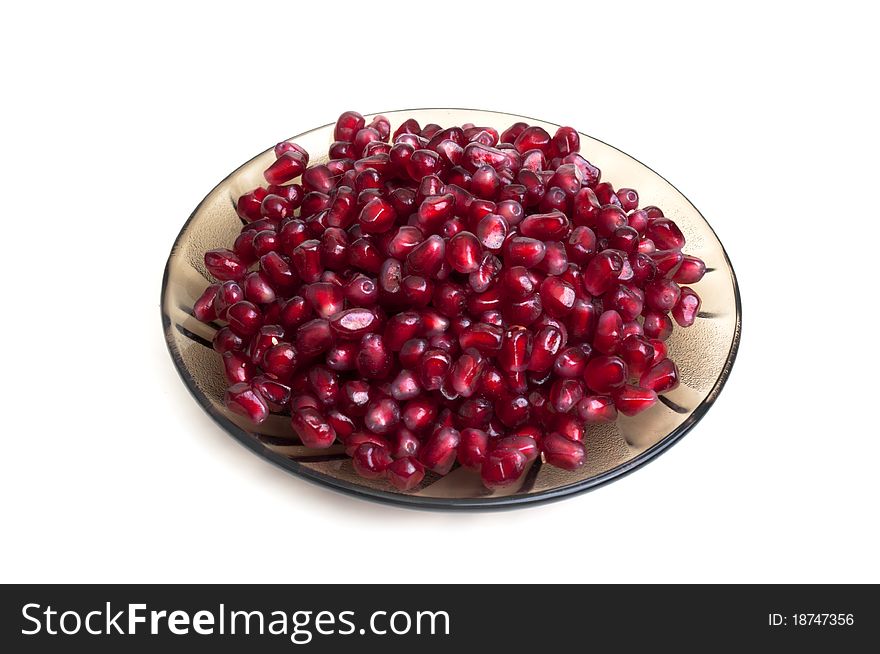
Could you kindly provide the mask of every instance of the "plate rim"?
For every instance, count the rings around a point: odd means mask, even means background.
[[[624,477],[653,460],[682,439],[708,412],[727,382],[738,353],[742,326],[742,302],[736,273],[726,249],[712,226],[699,209],[671,182],[635,157],[614,146],[583,132],[579,133],[617,151],[643,166],[680,194],[697,213],[718,241],[723,256],[730,270],[733,287],[736,316],[733,337],[721,373],[705,399],[693,410],[685,421],[652,446],[626,462],[592,477],[564,486],[527,495],[477,498],[449,498],[427,497],[383,490],[355,484],[320,473],[264,446],[262,442],[220,413],[196,384],[173,340],[171,318],[165,309],[171,262],[188,227],[209,197],[241,169],[266,153],[270,148],[259,153],[237,167],[214,186],[197,205],[180,229],[171,248],[164,268],[160,298],[160,312],[166,346],[176,369],[188,391],[207,414],[228,434],[244,447],[273,464],[312,483],[339,491],[353,497],[411,509],[450,511],[511,509],[542,505],[591,491]],[[496,110],[444,107],[424,107],[409,109],[398,109],[364,114],[368,116],[417,111],[462,111],[492,113],[559,126],[546,120]],[[286,140],[333,125],[332,122],[305,131]]]

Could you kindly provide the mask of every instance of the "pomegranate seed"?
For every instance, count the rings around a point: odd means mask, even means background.
[[[572,414],[564,414],[556,416],[553,423],[554,431],[568,439],[583,444],[586,439],[586,431],[583,420]]]
[[[639,384],[642,388],[652,390],[659,394],[672,390],[678,387],[679,383],[679,372],[674,362],[667,358],[654,365],[643,373],[639,379]]]
[[[665,218],[659,218],[649,221],[646,231],[646,236],[652,240],[659,249],[668,250],[666,249],[679,250],[685,245],[685,239],[680,230],[674,222]]]
[[[229,387],[226,391],[224,401],[227,408],[234,413],[245,417],[255,424],[259,424],[265,421],[269,414],[269,409],[265,399],[249,384],[245,382],[240,382]]]
[[[627,212],[635,210],[638,208],[639,198],[638,192],[630,188],[620,188],[616,193],[621,205],[622,209]]]
[[[694,323],[698,314],[701,302],[699,296],[691,289],[683,286],[680,290],[680,297],[671,312],[676,322],[682,327],[689,327]]]
[[[556,376],[562,378],[576,378],[581,377],[591,353],[591,347],[587,344],[580,344],[582,345],[568,347],[564,349],[559,353],[554,361],[553,367],[553,371]]]
[[[292,414],[291,423],[294,431],[306,447],[317,449],[324,449],[330,447],[336,439],[336,434],[334,429],[317,409],[311,408],[302,408]]]
[[[239,351],[233,350],[229,350],[223,353],[223,361],[226,378],[232,384],[251,381],[255,373],[255,366],[245,354]]]
[[[664,313],[649,310],[644,313],[644,321],[643,325],[644,335],[650,339],[666,340],[671,335],[673,328],[673,324],[669,317]]]
[[[624,360],[616,356],[606,356],[593,357],[586,365],[583,376],[586,384],[589,389],[599,394],[606,394],[617,388],[622,387],[629,375]]]
[[[398,404],[394,399],[388,398],[384,398],[370,403],[367,407],[364,417],[364,424],[367,429],[374,433],[383,435],[388,433],[400,422],[400,408]]]
[[[563,239],[567,236],[570,225],[569,221],[565,214],[560,211],[554,211],[549,213],[528,215],[519,226],[521,234],[526,237],[534,238],[546,241],[554,241]]]
[[[627,385],[615,391],[614,396],[615,405],[620,413],[629,416],[635,415],[652,407],[657,401],[657,393],[653,390],[641,388],[637,386],[630,385]]]
[[[332,346],[327,353],[325,361],[326,365],[330,368],[337,371],[351,371],[356,369],[356,364],[357,344],[353,342],[339,341]]]
[[[551,153],[555,156],[564,157],[570,154],[579,152],[580,148],[580,140],[578,132],[571,127],[560,127],[554,135],[551,141]]]
[[[584,272],[584,288],[595,297],[601,295],[611,288],[618,278],[623,268],[623,259],[617,251],[606,250],[593,257]]]
[[[540,150],[543,154],[547,154],[550,150],[551,137],[544,129],[538,126],[530,126],[521,131],[515,139],[513,143],[517,151],[522,154],[534,149]]]
[[[679,287],[674,281],[667,279],[658,279],[649,283],[645,288],[645,305],[652,310],[660,312],[667,312],[671,310],[679,300],[681,292]]]
[[[352,461],[354,469],[360,476],[370,479],[375,479],[383,477],[387,468],[392,464],[393,460],[387,448],[370,442],[364,442],[357,447],[352,456]]]
[[[528,362],[527,370],[538,373],[546,373],[552,368],[555,358],[559,351],[563,346],[562,335],[557,327],[547,325],[535,334],[531,355]]]
[[[624,360],[631,375],[638,376],[645,372],[653,363],[654,353],[654,348],[648,340],[640,336],[632,335],[625,338],[622,342],[618,350],[619,356]]]
[[[583,398],[578,404],[577,409],[578,415],[585,423],[594,424],[610,422],[614,422],[617,418],[618,412],[613,400],[610,396],[604,395],[594,395]]]
[[[566,413],[576,406],[578,402],[582,399],[584,394],[583,387],[579,381],[575,379],[558,379],[552,384],[550,392],[550,401],[553,408],[557,413],[562,414]]]
[[[687,255],[684,255],[680,266],[674,274],[673,279],[676,283],[683,284],[692,284],[700,281],[705,274],[706,270],[705,263],[699,258]]]
[[[622,342],[623,321],[619,313],[614,310],[609,310],[602,313],[599,317],[594,338],[593,345],[597,351],[603,354],[613,354],[617,352]]]
[[[577,298],[575,290],[573,286],[560,278],[551,276],[546,278],[541,285],[540,292],[542,305],[545,311],[552,316],[560,318],[568,314],[573,308]]]
[[[496,448],[487,454],[481,466],[481,479],[488,488],[500,488],[515,483],[523,474],[528,461],[526,456],[519,450],[512,448]]]
[[[247,267],[238,257],[235,253],[227,249],[220,248],[220,249],[209,250],[204,256],[205,267],[212,276],[221,281],[233,280],[237,281],[243,279],[247,271]]]
[[[448,473],[457,458],[457,451],[460,441],[460,433],[452,428],[445,427],[435,431],[423,442],[419,456],[420,462],[427,468],[441,475]]]
[[[512,125],[501,134],[499,142],[513,144],[516,139],[528,126],[528,124],[523,122],[517,122]]]
[[[424,466],[412,456],[406,456],[396,460],[389,464],[385,471],[388,481],[396,488],[402,491],[410,490],[420,484],[424,477]]]
[[[464,274],[468,274],[478,270],[482,256],[482,251],[479,239],[473,233],[466,231],[462,231],[451,238],[446,249],[446,260],[455,271]]]
[[[409,370],[401,370],[391,383],[391,393],[394,400],[403,401],[417,397],[422,391],[416,374]]]
[[[554,432],[545,437],[542,442],[542,448],[544,457],[548,464],[567,470],[574,470],[583,466],[586,461],[586,450],[583,444],[569,439],[561,434]]]

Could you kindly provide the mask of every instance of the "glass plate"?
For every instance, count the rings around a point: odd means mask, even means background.
[[[657,205],[680,226],[687,239],[686,252],[704,259],[708,272],[701,281],[693,286],[703,300],[696,324],[686,329],[676,328],[667,342],[670,356],[680,368],[681,385],[663,396],[653,408],[634,417],[621,416],[616,423],[589,427],[587,464],[577,471],[565,471],[536,461],[517,485],[494,491],[484,489],[476,472],[459,468],[442,478],[429,472],[420,486],[402,493],[380,480],[367,480],[357,476],[339,444],[328,450],[311,450],[301,445],[291,431],[288,416],[274,415],[257,428],[223,406],[226,383],[220,358],[210,345],[216,327],[200,323],[190,314],[194,302],[210,282],[203,263],[203,251],[217,247],[230,247],[241,226],[234,205],[239,195],[265,183],[261,172],[275,159],[271,148],[238,168],[212,190],[185,223],[174,244],[165,269],[161,300],[162,321],[170,354],[186,386],[198,402],[225,431],[256,453],[300,477],[356,495],[409,506],[462,509],[504,507],[556,499],[594,488],[625,475],[657,456],[687,433],[713,404],[729,375],[739,343],[741,324],[740,298],[734,271],[721,243],[698,210],[665,179],[629,155],[581,133],[581,153],[602,170],[602,178],[615,185],[636,188],[642,206]],[[423,125],[432,122],[445,126],[469,123],[492,126],[501,131],[517,120],[544,127],[552,134],[558,125],[506,113],[461,109],[420,109],[386,112],[394,130],[405,118],[414,117]],[[313,154],[312,162],[325,161],[334,126],[329,124],[291,138]]]

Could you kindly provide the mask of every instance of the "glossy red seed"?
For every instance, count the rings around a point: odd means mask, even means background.
[[[584,393],[582,383],[576,379],[558,379],[552,384],[549,398],[551,405],[556,412],[560,414],[566,413],[574,408],[583,397]]]
[[[217,314],[214,308],[214,303],[221,285],[219,284],[211,284],[205,290],[199,298],[195,302],[193,306],[193,315],[199,320],[203,322],[211,322],[217,318]]]
[[[330,447],[336,439],[336,432],[319,411],[313,408],[303,408],[292,413],[291,422],[294,431],[306,447],[318,449],[324,449]]]
[[[555,376],[562,378],[577,378],[581,377],[591,353],[591,347],[587,344],[580,344],[582,345],[568,347],[559,352],[553,364],[553,372]]]
[[[657,393],[653,390],[641,388],[637,386],[627,384],[623,387],[615,391],[613,396],[615,404],[619,412],[631,417],[652,407],[657,401]]]
[[[706,267],[704,262],[699,258],[687,255],[684,255],[680,266],[674,274],[673,279],[676,283],[683,284],[692,284],[700,281],[706,272]]]
[[[672,360],[666,358],[651,367],[640,375],[639,384],[642,388],[652,390],[659,394],[673,390],[679,386],[679,372],[677,367]]]
[[[649,310],[644,313],[644,321],[643,325],[644,335],[650,339],[658,339],[662,341],[666,340],[671,335],[673,328],[673,324],[670,318],[664,313]]]
[[[327,320],[319,319],[315,319],[305,323],[299,327],[295,335],[295,346],[298,353],[307,358],[321,353],[326,351],[332,346],[334,338],[330,324]]]
[[[545,154],[549,153],[551,138],[549,134],[542,128],[538,126],[530,126],[523,130],[515,139],[513,143],[516,150],[522,154],[530,150],[537,149]]]
[[[255,424],[259,424],[265,421],[269,414],[269,408],[264,398],[249,383],[241,382],[233,385],[227,389],[224,399],[225,406],[232,412],[245,417]]]
[[[230,306],[226,313],[226,318],[229,324],[230,329],[239,336],[246,337],[250,336],[255,333],[262,325],[262,314],[258,308],[252,303],[247,301],[241,301]]]
[[[671,312],[673,317],[678,324],[683,327],[689,327],[694,323],[698,315],[701,302],[699,297],[693,290],[688,287],[682,287],[680,290],[680,297]]]
[[[585,464],[587,456],[586,450],[583,444],[569,439],[561,434],[554,432],[545,437],[542,441],[542,449],[546,463],[567,470],[576,470]]]
[[[365,428],[374,433],[383,435],[389,433],[397,425],[400,420],[400,407],[396,400],[389,398],[382,398],[374,401],[369,404],[363,419]]]
[[[489,451],[489,437],[484,430],[473,428],[462,429],[460,436],[460,443],[457,450],[457,457],[460,464],[465,467],[479,469],[482,465]]]
[[[679,299],[681,294],[681,290],[675,282],[669,279],[657,279],[647,284],[645,288],[645,305],[652,310],[660,312],[668,312],[675,306]]]
[[[676,224],[671,220],[664,218],[660,218],[649,221],[646,231],[646,236],[652,240],[659,249],[676,249],[680,250],[685,244],[685,238]]]
[[[613,354],[617,352],[622,342],[623,321],[619,313],[614,310],[609,310],[602,313],[599,317],[593,342],[593,346],[599,353],[606,354]]]
[[[419,461],[427,468],[441,475],[447,474],[455,462],[460,441],[460,434],[456,429],[445,427],[433,432],[423,443],[419,455]]]
[[[544,241],[550,241],[561,240],[568,236],[570,225],[569,220],[565,214],[560,211],[553,211],[548,213],[528,215],[519,225],[520,232],[524,237],[535,238]]]
[[[220,248],[207,251],[204,256],[205,267],[212,276],[221,281],[234,280],[241,280],[247,272],[247,267],[238,257],[235,253],[228,249]]]
[[[462,231],[451,238],[446,248],[445,256],[448,263],[457,273],[468,274],[476,271],[479,267],[482,256],[482,250],[480,242],[477,236],[468,231]]]
[[[413,371],[404,369],[400,371],[391,383],[390,390],[393,398],[399,401],[403,401],[415,398],[422,392],[422,389],[417,376]]]
[[[234,350],[229,350],[223,353],[223,362],[225,374],[229,383],[232,384],[251,381],[255,373],[255,366],[247,355],[242,352]]]
[[[625,361],[630,374],[637,377],[647,370],[653,364],[654,354],[654,349],[649,340],[637,335],[626,336],[618,350],[618,355]]]
[[[584,271],[584,286],[587,291],[594,296],[602,295],[616,283],[623,268],[623,258],[615,251],[606,250],[593,257]]]
[[[527,457],[517,449],[502,448],[493,450],[486,455],[481,467],[481,479],[488,488],[499,488],[513,484],[522,477],[528,462]]]
[[[352,455],[352,463],[355,470],[360,476],[369,479],[375,479],[383,477],[388,467],[392,464],[393,460],[387,448],[370,442],[366,442],[359,445]]]
[[[618,413],[612,397],[605,395],[594,395],[585,397],[578,403],[577,410],[579,418],[588,424],[596,424],[601,423],[614,422],[617,418]]]
[[[584,370],[583,378],[588,388],[598,394],[606,394],[613,390],[622,386],[626,381],[628,374],[625,362],[620,357],[603,355],[591,358]]]
[[[337,120],[334,130],[334,140],[341,141],[352,141],[356,133],[365,126],[365,120],[363,116],[357,112],[353,111],[345,111]]]
[[[391,484],[399,490],[404,491],[411,490],[420,484],[424,477],[424,466],[412,456],[406,456],[396,460],[389,464],[385,471],[386,477]]]
[[[551,276],[546,278],[541,285],[540,291],[542,304],[546,313],[557,318],[561,318],[567,315],[573,309],[577,296],[574,287],[567,282],[558,277]]]
[[[356,366],[357,343],[350,341],[338,341],[329,349],[326,355],[325,360],[326,365],[330,368],[337,371],[350,371],[355,370]]]
[[[351,340],[359,340],[366,334],[376,331],[379,327],[379,321],[375,313],[369,309],[363,308],[352,308],[334,314],[329,322],[329,326],[335,336],[342,339]]]

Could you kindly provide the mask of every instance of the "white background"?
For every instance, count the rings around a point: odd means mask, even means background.
[[[877,45],[866,3],[699,3],[649,3],[371,2],[353,3],[7,3],[2,10],[2,271],[2,472],[0,476],[0,581],[187,582],[495,581],[880,582],[878,525],[877,334]],[[434,105],[502,110],[574,126],[639,158],[676,184],[708,218],[730,253],[741,283],[745,325],[739,358],[718,403],[692,433],[658,460],[617,483],[563,502],[512,512],[461,514],[417,512],[356,500],[300,480],[255,457],[223,433],[191,399],[170,362],[159,325],[159,291],[165,259],[183,221],[214,184],[244,161],[283,138],[332,120],[343,110],[377,111]]]

